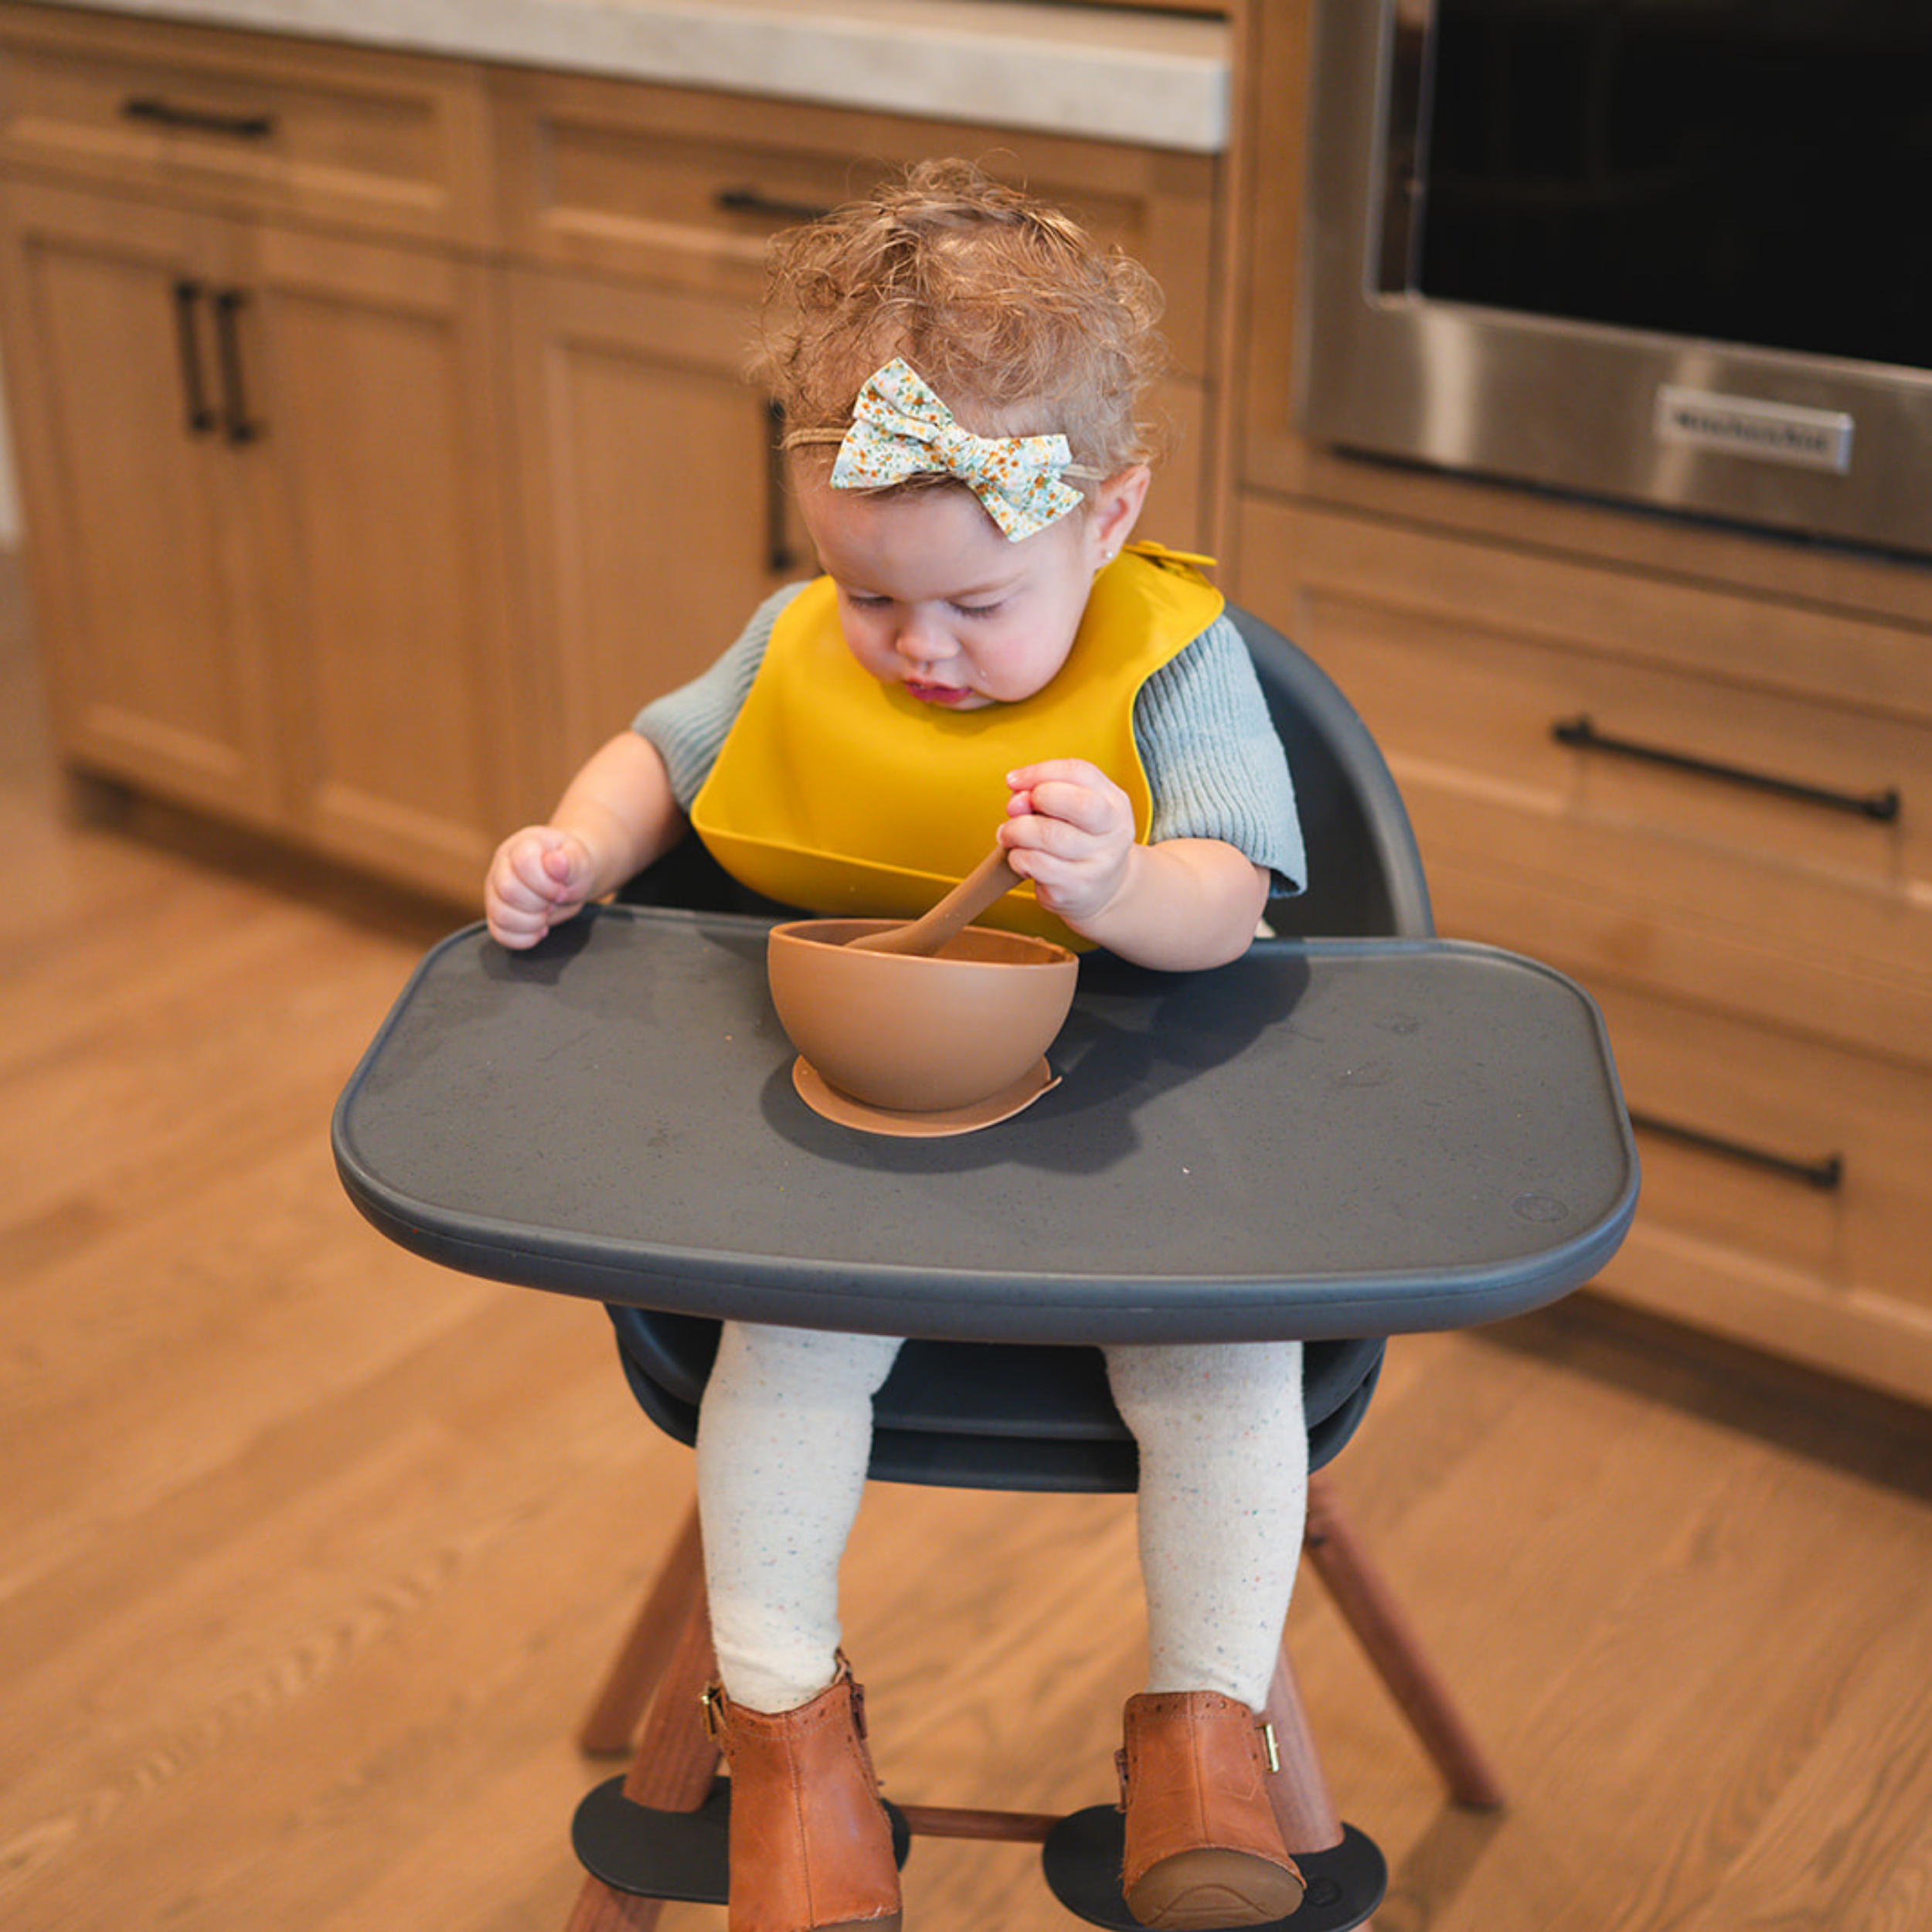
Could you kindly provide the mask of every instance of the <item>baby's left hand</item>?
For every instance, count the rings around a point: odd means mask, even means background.
[[[1015,872],[1032,881],[1040,903],[1077,930],[1101,915],[1120,893],[1126,880],[1135,841],[1132,805],[1126,794],[1095,766],[1080,760],[1056,760],[1009,772],[1009,821],[1002,836]]]

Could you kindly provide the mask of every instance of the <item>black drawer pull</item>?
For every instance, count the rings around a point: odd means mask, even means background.
[[[230,444],[246,444],[260,439],[264,427],[250,417],[245,395],[239,323],[240,313],[248,299],[241,291],[230,288],[219,291],[214,298],[217,343],[223,389],[223,424]]]
[[[805,223],[820,219],[832,211],[826,206],[768,196],[753,189],[736,188],[720,190],[716,196],[716,206],[723,213],[749,215],[793,223]]]
[[[208,401],[204,381],[197,320],[199,306],[203,291],[200,283],[184,277],[176,281],[172,290],[182,383],[185,409],[185,428],[191,436],[211,432],[218,424],[217,413]]]
[[[1791,1157],[1632,1109],[1628,1115],[1633,1126],[1640,1131],[1791,1179],[1821,1192],[1836,1192],[1844,1185],[1845,1163],[1842,1155],[1835,1152],[1815,1160]]]
[[[123,102],[121,111],[125,118],[145,121],[175,130],[213,134],[239,139],[260,140],[270,138],[274,131],[275,121],[269,114],[230,114],[184,107],[155,97],[131,97]]]
[[[1841,791],[1600,733],[1587,713],[1553,723],[1552,735],[1558,742],[1576,748],[1626,757],[1755,789],[1881,822],[1896,822],[1902,811],[1901,792],[1895,787],[1867,794]]]

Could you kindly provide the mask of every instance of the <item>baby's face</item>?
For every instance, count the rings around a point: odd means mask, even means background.
[[[842,628],[847,644],[866,670],[924,702],[962,711],[1020,700],[1043,689],[1066,662],[1097,572],[1119,543],[1089,511],[1075,511],[1020,542],[1009,542],[967,488],[953,485],[881,494],[833,488],[828,481],[801,474],[797,481],[802,516],[837,593]]]

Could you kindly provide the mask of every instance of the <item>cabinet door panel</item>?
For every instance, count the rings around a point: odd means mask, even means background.
[[[19,185],[7,196],[7,361],[35,376],[15,389],[15,430],[31,524],[29,543],[62,748],[77,760],[199,804],[258,816],[272,800],[263,661],[230,648],[240,614],[234,563],[239,478],[217,430],[189,426],[191,390],[213,393],[212,295],[232,259],[236,232],[223,224],[78,193]]]
[[[556,685],[546,709],[560,721],[551,753],[550,793],[593,747],[627,723],[642,702],[702,671],[736,635],[760,597],[786,578],[808,575],[814,566],[770,459],[773,432],[763,400],[740,372],[748,319],[738,304],[560,276],[527,276],[516,284],[514,325],[526,517],[531,541],[539,655],[553,668]]]
[[[511,755],[504,681],[509,597],[492,457],[497,370],[479,272],[461,263],[375,244],[264,230],[240,324],[247,409],[257,424],[262,486],[274,492],[275,626],[287,674],[284,726],[297,818],[326,849],[407,877],[464,892],[474,889],[501,819],[499,771]]]
[[[1644,1169],[1643,1202],[1630,1240],[1605,1271],[1604,1285],[1622,1298],[1761,1345],[1798,1352],[1857,1379],[1923,1401],[1932,1394],[1932,1288],[1923,1262],[1932,1225],[1923,1179],[1932,1158],[1932,1077],[1923,1069],[1820,1043],[1793,1032],[1673,1002],[1645,991],[1600,981],[1594,989],[1604,1005],[1629,1104],[1638,1118]]]

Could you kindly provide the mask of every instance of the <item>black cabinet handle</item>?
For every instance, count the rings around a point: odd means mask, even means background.
[[[774,576],[788,576],[798,568],[799,557],[792,543],[787,510],[787,481],[782,446],[784,420],[783,408],[774,400],[766,404],[767,426],[765,486],[765,527],[767,572]]]
[[[1601,733],[1587,714],[1553,723],[1550,733],[1557,742],[1581,750],[1628,758],[1763,791],[1880,822],[1895,822],[1901,815],[1902,798],[1896,787],[1866,794],[1842,791]]]
[[[238,318],[247,300],[244,292],[231,287],[218,291],[213,301],[217,345],[223,388],[222,423],[230,444],[245,444],[260,439],[264,427],[250,416],[246,400]]]
[[[208,400],[204,380],[197,319],[199,304],[204,292],[200,284],[188,277],[176,281],[172,291],[186,430],[190,435],[204,435],[217,427],[217,413]]]
[[[243,140],[262,140],[272,137],[275,127],[274,117],[267,114],[233,114],[184,107],[159,97],[137,96],[125,99],[120,110],[124,117],[177,130],[213,134]]]
[[[723,213],[750,215],[787,223],[805,223],[820,219],[832,211],[828,206],[771,197],[751,188],[732,188],[718,192],[714,204]]]
[[[1842,1155],[1835,1152],[1814,1160],[1791,1156],[1714,1134],[1634,1109],[1628,1113],[1632,1125],[1640,1131],[1763,1171],[1775,1174],[1821,1192],[1835,1192],[1843,1185],[1845,1165]]]

